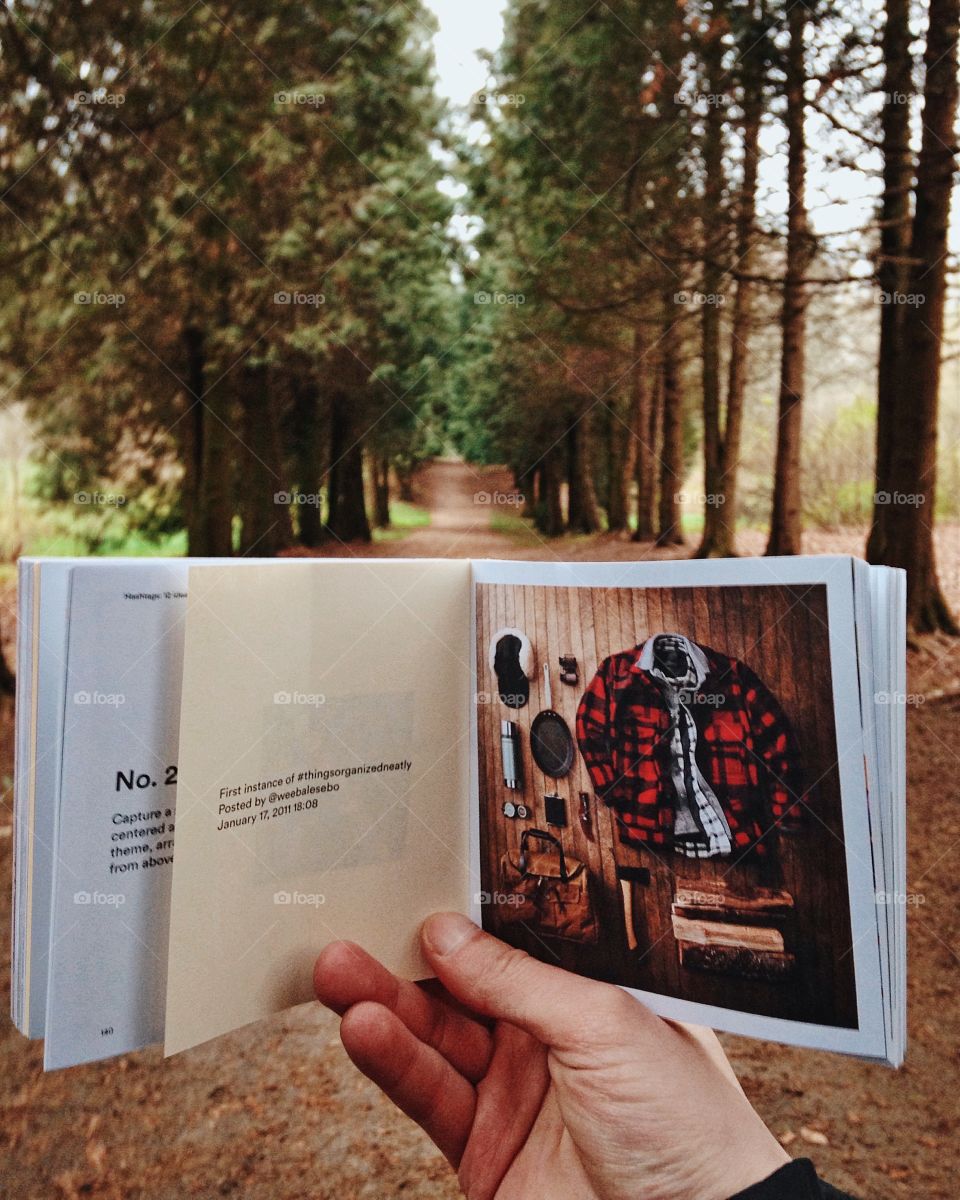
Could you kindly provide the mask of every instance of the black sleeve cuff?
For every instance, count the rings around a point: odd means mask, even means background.
[[[736,1194],[729,1200],[853,1200],[853,1198],[820,1181],[810,1159],[797,1159],[781,1168],[767,1179]]]

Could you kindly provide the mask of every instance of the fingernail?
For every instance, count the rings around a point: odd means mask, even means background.
[[[467,918],[457,913],[443,913],[430,916],[424,923],[422,930],[422,938],[426,946],[438,956],[446,956],[452,953],[477,931],[477,926]]]

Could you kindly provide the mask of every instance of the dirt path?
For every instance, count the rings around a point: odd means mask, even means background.
[[[414,1126],[393,1111],[353,1069],[339,1047],[335,1020],[313,1006],[305,1006],[166,1061],[154,1049],[103,1064],[43,1076],[39,1045],[28,1043],[5,1021],[0,1036],[0,1200],[174,1200],[236,1196],[251,1200],[385,1200],[399,1195],[434,1200],[460,1195],[444,1162]],[[749,1094],[792,1153],[812,1156],[827,1177],[866,1200],[955,1200],[959,1132],[956,1101],[960,1073],[960,812],[956,803],[958,702],[921,704],[911,708],[909,777],[910,891],[910,1046],[906,1065],[899,1073],[847,1059],[734,1038],[724,1039]],[[516,505],[492,498],[513,488],[506,473],[440,462],[418,480],[419,497],[434,512],[431,526],[375,547],[375,554],[593,559],[662,556],[618,538],[569,538],[547,544],[530,532],[512,536],[491,527],[491,517],[516,514]],[[9,921],[11,710],[4,703],[0,728],[4,803],[0,821],[0,921]],[[927,690],[958,674],[956,646],[935,642],[911,660],[911,690]],[[957,530],[942,531],[941,553],[954,605],[960,606]],[[811,551],[857,551],[860,534],[809,538]],[[749,534],[743,549],[762,549]]]

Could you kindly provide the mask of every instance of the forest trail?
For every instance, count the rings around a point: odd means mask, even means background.
[[[477,466],[456,458],[437,458],[421,465],[412,479],[412,501],[429,514],[429,524],[404,530],[392,529],[387,536],[371,544],[330,541],[308,552],[300,547],[288,552],[298,556],[317,556],[458,558],[479,557],[517,557],[519,548],[527,547],[526,557],[537,557],[528,547],[547,544],[532,528],[528,529],[517,521],[515,533],[498,527],[495,519],[498,515],[506,518],[505,525],[521,515],[523,502],[516,490],[509,470],[502,466]]]
[[[309,553],[321,556],[482,558],[603,560],[656,559],[687,556],[687,547],[662,547],[632,543],[626,534],[571,535],[550,539],[541,535],[529,521],[523,521],[524,498],[507,467],[500,465],[476,465],[457,458],[439,458],[422,463],[412,481],[413,502],[429,513],[429,524],[401,533],[397,531],[373,544],[329,542]]]
[[[392,545],[395,551],[402,548],[404,554],[448,557],[497,552],[478,550],[479,545],[510,547],[511,537],[492,526],[493,517],[499,510],[518,515],[523,502],[516,503],[517,494],[507,468],[475,466],[460,459],[435,459],[425,464],[416,475],[413,486],[416,503],[430,511],[430,525],[416,530]],[[469,542],[467,550],[460,547]]]

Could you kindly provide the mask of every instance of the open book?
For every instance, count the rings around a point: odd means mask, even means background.
[[[416,932],[427,913],[454,908],[545,961],[626,987],[663,1016],[744,1034],[900,1063],[905,1043],[905,583],[902,573],[843,557],[606,564],[370,559],[269,561],[22,560],[18,683],[13,1016],[23,1033],[44,1039],[48,1069],[103,1058],[161,1040],[174,1053],[311,997],[312,962],[327,941],[349,937],[409,979],[426,976]]]

